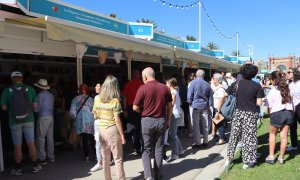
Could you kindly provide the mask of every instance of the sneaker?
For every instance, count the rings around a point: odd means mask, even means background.
[[[21,168],[13,168],[11,171],[11,175],[17,176],[21,176],[23,173]]]
[[[102,165],[98,163],[94,166],[94,167],[89,170],[92,172],[94,172],[102,169]]]
[[[37,160],[37,163],[40,165],[47,165],[47,161],[45,160]]]
[[[244,164],[243,166],[243,170],[244,168],[245,170],[251,168],[252,168],[256,165],[253,163],[247,163],[249,164]]]
[[[225,162],[225,166],[230,166],[230,165],[232,161],[227,159]]]
[[[179,156],[183,156],[185,152],[185,150],[182,150],[179,154]]]
[[[287,153],[288,152],[295,151],[297,150],[297,147],[290,146],[286,148]]]
[[[33,166],[32,172],[35,173],[39,172],[42,168],[42,166],[40,165],[35,165],[37,166]]]
[[[171,162],[175,160],[179,159],[179,156],[175,155],[171,155],[171,157],[170,155],[166,161],[168,162]]]

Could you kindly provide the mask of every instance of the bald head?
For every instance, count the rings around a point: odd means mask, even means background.
[[[196,73],[196,77],[199,78],[199,77],[204,78],[205,74],[204,70],[200,69],[198,69]]]
[[[142,75],[144,83],[149,82],[147,81],[155,80],[155,74],[154,70],[150,67],[145,68],[142,72]]]

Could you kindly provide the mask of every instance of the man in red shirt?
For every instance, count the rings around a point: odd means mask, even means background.
[[[136,154],[140,154],[141,152],[141,135],[140,137],[141,131],[141,118],[140,114],[134,111],[133,110],[133,102],[137,92],[140,87],[140,86],[144,85],[143,81],[141,81],[140,77],[141,79],[140,71],[136,70],[134,70],[133,73],[133,79],[125,85],[123,92],[124,98],[123,102],[124,104],[125,109],[124,110],[124,117],[128,119],[129,123],[133,124],[135,126],[134,143],[134,153]]]
[[[155,71],[150,67],[148,67],[143,70],[142,75],[144,85],[140,87],[136,95],[135,99],[133,103],[133,110],[137,112],[142,112],[142,118],[141,122],[142,132],[142,136],[144,144],[144,148],[142,158],[144,170],[144,175],[145,179],[162,179],[162,163],[164,151],[164,143],[163,145],[165,129],[169,126],[172,112],[172,99],[170,91],[166,85],[162,84],[155,80]],[[154,176],[152,175],[151,168],[151,152],[154,152],[155,157],[154,160]]]

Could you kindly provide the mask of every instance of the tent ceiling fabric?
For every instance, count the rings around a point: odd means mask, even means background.
[[[143,42],[144,40],[137,39],[138,42],[124,38],[117,37],[111,36],[104,34],[83,29],[81,29],[48,21],[46,23],[47,35],[49,39],[53,40],[62,41],[66,41],[70,40],[79,43],[84,43],[93,46],[99,46],[109,48],[114,48],[121,49],[126,51],[131,50],[134,52],[139,52],[145,54],[156,55],[169,58],[173,58],[171,47],[165,48],[153,46],[149,45],[148,41]]]

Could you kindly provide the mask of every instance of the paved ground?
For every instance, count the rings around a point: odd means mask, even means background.
[[[163,166],[164,178],[165,180],[172,179],[184,180],[201,179],[201,180],[217,178],[224,168],[224,157],[226,145],[217,146],[213,146],[214,142],[210,141],[208,148],[204,149],[195,150],[188,147],[193,143],[192,138],[182,137],[181,140],[186,150],[185,155],[181,158]],[[56,153],[56,162],[45,166],[43,166],[43,170],[36,174],[31,173],[31,167],[29,166],[23,168],[24,174],[20,177],[14,177],[9,174],[11,168],[7,168],[5,172],[0,175],[0,180],[10,179],[35,180],[54,180],[52,179],[67,180],[73,179],[80,180],[92,180],[103,179],[103,174],[102,170],[92,173],[88,171],[96,163],[94,162],[85,163],[82,158],[82,153],[79,149],[75,151],[61,151]],[[125,152],[125,161],[124,166],[127,179],[132,179],[136,180],[143,179],[143,168],[141,158],[140,156],[132,156],[128,155],[128,152]],[[111,167],[113,179],[115,179],[115,173],[114,166]],[[131,145],[127,145],[124,151],[129,151]],[[169,154],[170,150],[166,153]]]

